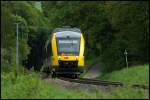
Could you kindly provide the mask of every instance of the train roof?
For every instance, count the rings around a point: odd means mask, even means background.
[[[53,33],[65,31],[71,31],[81,33],[81,30],[78,28],[70,28],[66,27],[68,28],[57,28],[53,30]]]

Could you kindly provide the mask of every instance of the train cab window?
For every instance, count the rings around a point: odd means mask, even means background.
[[[57,40],[58,54],[60,55],[62,53],[69,55],[79,55],[79,51],[80,39],[59,39]]]

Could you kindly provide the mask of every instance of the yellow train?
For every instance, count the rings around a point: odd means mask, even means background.
[[[52,77],[56,77],[57,75],[64,74],[75,75],[73,76],[77,77],[82,73],[83,73],[85,68],[84,63],[84,51],[85,43],[83,35],[81,32],[81,30],[77,28],[64,27],[62,28],[57,28],[53,30],[51,40],[52,52],[51,63],[52,73]]]

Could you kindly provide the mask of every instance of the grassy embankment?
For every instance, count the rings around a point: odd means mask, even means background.
[[[140,89],[126,88],[116,88],[110,92],[106,92],[96,89],[98,90],[92,93],[86,92],[88,91],[73,89],[75,90],[68,90],[62,87],[55,84],[51,84],[46,82],[46,81],[40,79],[37,74],[34,73],[26,75],[21,74],[16,80],[13,73],[6,74],[2,73],[1,78],[1,98],[43,98],[43,99],[48,98],[90,98],[129,98],[134,99],[145,98],[149,98],[148,92],[144,90]],[[112,80],[121,80],[125,82],[127,81],[131,82],[131,79],[133,83],[135,82],[148,83],[148,65],[145,65],[141,67],[129,68],[128,72],[121,72],[117,71],[111,74],[107,75],[106,75],[102,78],[106,78]]]
[[[149,83],[149,66],[150,65],[146,64],[145,65],[133,66],[127,69],[128,68],[125,68],[121,70],[112,72],[112,73],[102,75],[99,77],[97,78],[103,80],[118,81],[128,84],[133,84],[135,83],[148,85]]]

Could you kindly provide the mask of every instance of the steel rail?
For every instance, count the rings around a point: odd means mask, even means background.
[[[121,86],[125,86],[123,83],[119,82],[109,81],[99,80],[84,78],[80,78],[74,79],[63,77],[59,77],[59,79],[66,81],[74,82],[78,83],[87,84],[97,85],[104,86],[118,86],[116,87],[120,86],[123,87]],[[140,84],[134,84],[130,85],[131,87],[136,88],[149,89],[149,86],[144,85]]]

